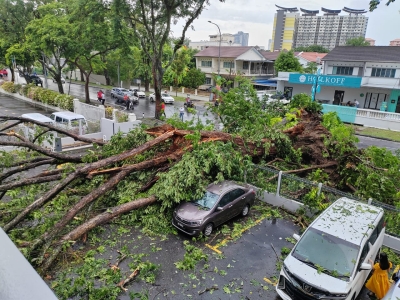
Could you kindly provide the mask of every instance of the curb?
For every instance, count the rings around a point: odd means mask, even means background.
[[[367,137],[371,138],[376,139],[389,141],[397,143],[400,143],[400,141],[396,141],[388,138],[379,137],[369,136],[371,135],[359,134],[357,133],[354,135],[359,136]]]

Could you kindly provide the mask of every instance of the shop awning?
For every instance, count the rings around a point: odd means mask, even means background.
[[[277,87],[277,82],[275,80],[259,79],[257,80],[253,80],[252,84],[255,85],[268,86],[273,87]]]
[[[272,77],[274,78],[270,78],[270,80],[279,81],[288,81],[289,79],[289,77]]]

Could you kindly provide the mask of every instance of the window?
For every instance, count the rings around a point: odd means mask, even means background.
[[[212,67],[212,61],[201,61],[201,66],[204,67]]]
[[[223,68],[234,68],[234,62],[223,62]]]
[[[232,194],[232,198],[235,199],[239,198],[240,197],[245,194],[245,191],[241,189],[236,189],[230,192]]]
[[[249,67],[249,62],[247,61],[243,61],[243,69],[248,69]]]
[[[234,200],[232,196],[232,192],[229,192],[225,194],[220,201],[218,205],[218,207],[223,207],[225,206]]]
[[[368,242],[371,242],[369,243],[374,244],[378,237],[380,233],[384,226],[384,221],[383,216],[380,221],[372,233],[370,238]]]
[[[353,73],[353,67],[334,66],[333,69],[332,74],[335,75],[352,75]]]
[[[211,84],[211,78],[206,77],[205,80],[205,84]]]
[[[388,77],[393,78],[395,77],[395,73],[396,69],[378,68],[372,68],[372,71],[371,76],[374,77]]]

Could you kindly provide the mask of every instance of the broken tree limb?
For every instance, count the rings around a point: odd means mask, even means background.
[[[47,129],[49,130],[46,130],[34,137],[34,140],[33,138],[32,143],[35,143],[38,138],[45,134],[49,132],[51,132],[51,130]]]
[[[13,164],[7,165],[6,166],[1,164],[1,166],[8,168],[12,168],[21,166],[27,164],[35,163],[41,161],[50,159],[47,157],[38,157],[31,159],[27,159],[15,162]],[[1,141],[0,143],[1,145]]]
[[[32,169],[43,165],[52,164],[56,162],[56,159],[48,158],[45,160],[40,160],[33,163],[28,164],[28,162],[25,166],[21,166],[14,169],[6,172],[1,175],[0,176],[0,182],[15,174]]]
[[[61,167],[60,169],[57,169],[45,171],[37,175],[30,177],[32,178],[48,176],[60,174],[64,171]]]
[[[62,174],[55,174],[57,175],[45,176],[30,178],[28,178],[10,183],[6,184],[0,185],[0,192],[3,192],[18,187],[41,183],[54,181],[59,180],[62,178]]]
[[[176,160],[183,155],[183,151],[179,151],[168,156],[164,156],[149,160],[136,164],[123,167],[120,172],[112,177],[106,182],[102,184],[96,189],[91,192],[84,197],[71,208],[68,211],[59,222],[54,225],[51,231],[45,233],[38,239],[34,242],[31,251],[35,249],[45,242],[46,243],[54,238],[58,233],[61,230],[88,204],[94,201],[104,194],[108,191],[112,189],[122,180],[132,172],[160,166],[161,165],[172,160]]]
[[[140,271],[139,267],[137,267],[127,278],[119,282],[117,285],[119,287],[124,291],[128,291],[128,289],[124,288],[124,285],[128,283],[136,278]]]
[[[72,173],[63,180],[57,184],[46,193],[42,196],[29,205],[13,219],[3,227],[4,231],[7,232],[13,228],[20,222],[24,219],[24,217],[34,210],[35,209],[40,207],[45,203],[54,197],[69,184],[77,178],[75,173]]]
[[[19,122],[16,122],[12,124],[10,124],[0,129],[0,132],[2,132],[14,127],[22,123],[22,121],[17,121]]]
[[[7,224],[3,228],[5,232],[10,230],[15,227],[18,223],[22,221],[25,216],[34,210],[42,206],[54,197],[73,181],[79,177],[92,171],[96,169],[102,168],[113,163],[117,163],[123,160],[131,157],[141,153],[149,149],[153,146],[158,144],[172,137],[174,133],[173,131],[169,131],[154,139],[145,143],[142,145],[134,149],[128,150],[120,154],[109,157],[84,166],[79,168],[69,175],[63,180],[56,185],[45,194],[36,200],[21,212],[12,220]]]
[[[58,255],[61,250],[64,243],[68,241],[72,241],[77,239],[85,233],[98,226],[106,223],[120,215],[145,206],[152,204],[156,202],[156,198],[154,195],[147,198],[143,198],[132,201],[112,208],[107,209],[107,211],[96,216],[91,219],[87,222],[77,227],[69,233],[63,236],[56,247],[48,258],[43,265],[42,270],[45,271],[50,267]]]
[[[82,162],[82,161],[81,157],[62,154],[55,152],[53,152],[30,142],[30,141],[17,142],[5,141],[1,141],[0,144],[4,146],[12,146],[24,148],[28,148],[29,149],[45,155],[49,157],[55,158],[65,162],[71,162],[78,163]]]
[[[217,285],[213,285],[212,287],[206,288],[203,290],[198,292],[199,295],[201,295],[205,293],[206,292],[217,290],[219,289]]]
[[[20,122],[18,123],[24,122],[31,123],[44,127],[51,129],[53,131],[64,134],[76,140],[88,143],[95,143],[99,145],[103,145],[106,143],[101,140],[99,140],[83,137],[84,136],[79,136],[56,126],[30,119],[21,117],[5,116],[0,116],[0,120],[17,120]]]

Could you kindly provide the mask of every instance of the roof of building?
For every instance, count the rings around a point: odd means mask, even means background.
[[[369,38],[365,38],[365,40],[370,41],[375,41],[375,39]],[[399,40],[400,40],[400,39],[399,38]]]
[[[400,38],[392,40],[391,41],[391,42],[396,41],[400,41]]]
[[[372,47],[368,46],[338,46],[329,52],[322,60],[325,61],[360,61],[393,62],[400,62],[400,48],[391,46],[376,46]]]
[[[306,60],[310,62],[317,62],[317,58],[321,58],[320,59],[319,63],[327,54],[328,53],[310,52],[301,52],[296,56],[299,56]]]
[[[259,52],[266,60],[275,61],[279,55],[282,51],[287,52],[287,50],[277,51],[272,51],[258,50]],[[294,55],[296,56],[300,53],[298,52],[294,52]]]
[[[237,46],[233,47],[227,46],[221,46],[220,53],[220,57],[223,58],[235,58],[241,55],[254,47],[250,46]],[[194,56],[198,57],[218,57],[219,55],[219,47],[217,46],[208,46],[208,47],[200,51]]]

